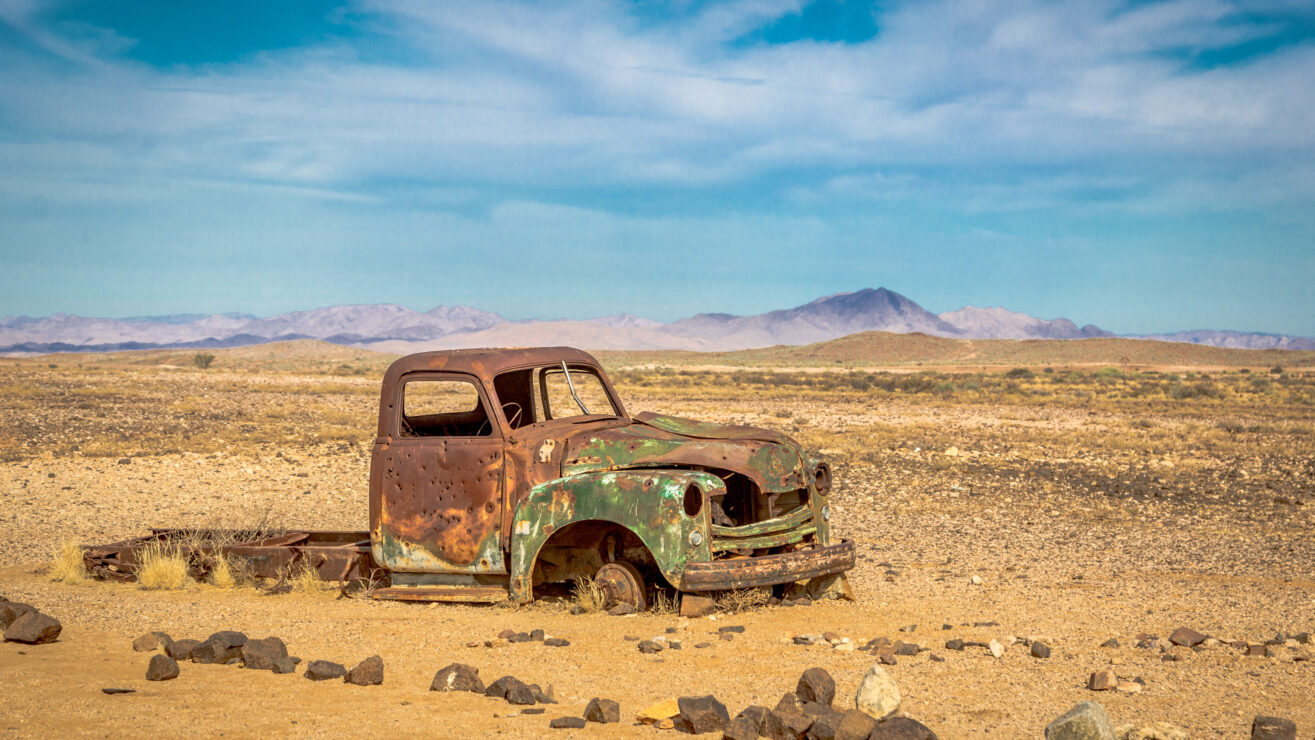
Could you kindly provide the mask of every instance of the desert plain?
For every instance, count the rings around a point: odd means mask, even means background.
[[[831,462],[835,471],[834,530],[859,546],[859,563],[850,576],[857,601],[742,608],[692,620],[667,611],[634,615],[572,614],[569,596],[520,607],[400,604],[347,597],[331,586],[271,595],[261,584],[148,591],[135,584],[53,582],[47,569],[62,543],[105,543],[145,533],[152,526],[366,529],[368,470],[380,377],[392,357],[308,341],[220,351],[204,371],[183,351],[0,358],[0,597],[32,604],[63,622],[60,640],[46,645],[0,644],[0,734],[7,736],[341,736],[674,737],[677,733],[631,722],[643,707],[678,696],[714,694],[734,715],[752,703],[772,707],[808,667],[823,667],[836,679],[838,707],[850,703],[873,654],[794,643],[794,635],[833,632],[859,645],[881,636],[927,648],[885,667],[902,691],[902,711],[946,738],[1041,737],[1046,724],[1082,700],[1100,701],[1117,727],[1169,723],[1190,737],[1247,737],[1256,714],[1291,718],[1301,738],[1315,737],[1315,647],[1295,636],[1315,631],[1315,353],[1220,350],[1124,340],[970,343],[876,334],[814,346],[735,353],[600,353],[628,408],[782,429]],[[225,666],[184,663],[175,681],[146,682],[147,653],[133,652],[132,639],[152,629],[198,640],[224,628],[283,638],[294,656],[353,664],[373,654],[385,661],[384,684],[366,687]],[[559,703],[535,716],[494,698],[427,690],[436,670],[453,662],[474,665],[486,683],[504,674],[554,687]],[[622,723],[549,731],[551,717],[580,714],[593,696],[619,701]],[[570,642],[564,647],[497,641],[500,631],[537,629]],[[1180,626],[1224,642],[1195,650],[1166,643]],[[642,655],[634,638],[679,639],[683,649]],[[1092,691],[1087,678],[1099,670],[1118,676],[1120,689]],[[946,649],[947,640],[1002,643],[1000,658],[981,647]],[[1049,658],[1032,657],[1029,639],[1049,645]],[[1231,642],[1267,645],[1255,656]],[[729,641],[718,637],[724,626],[743,626]],[[1149,635],[1164,647],[1136,647]]]

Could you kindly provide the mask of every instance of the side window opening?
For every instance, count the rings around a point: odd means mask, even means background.
[[[591,414],[616,415],[616,411],[596,370],[587,366],[570,365],[570,384],[560,366],[551,366],[538,369],[539,405],[535,421],[565,418],[584,415],[572,395],[570,385],[574,384],[576,392]]]
[[[401,434],[408,437],[472,437],[491,436],[493,432],[492,423],[476,386],[472,381],[454,378],[422,378],[406,381],[403,387]]]
[[[534,394],[533,369],[505,371],[494,378],[494,390],[503,413],[511,429],[515,429],[537,422]]]

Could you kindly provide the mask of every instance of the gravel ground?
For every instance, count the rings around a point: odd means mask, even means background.
[[[1295,719],[1301,738],[1315,734],[1315,655],[1309,646],[1276,648],[1276,657],[1246,657],[1236,648],[1168,649],[1177,661],[1132,645],[1138,632],[1164,637],[1181,625],[1221,638],[1264,642],[1278,631],[1315,633],[1315,507],[1310,436],[1248,439],[1202,432],[1197,415],[1156,414],[1151,429],[1135,425],[1143,411],[998,405],[948,406],[908,401],[873,405],[860,399],[739,397],[634,389],[629,407],[785,428],[834,461],[839,485],[833,506],[838,534],[859,542],[860,563],[852,575],[858,602],[769,608],[687,622],[671,616],[570,616],[561,604],[541,603],[526,608],[404,605],[335,598],[333,593],[266,596],[252,589],[151,592],[118,583],[69,586],[49,582],[40,566],[61,539],[103,543],[142,533],[149,526],[245,526],[260,522],[323,529],[365,529],[369,427],[359,441],[297,442],[114,458],[67,452],[1,462],[0,595],[29,602],[64,621],[62,640],[47,646],[0,645],[0,731],[12,736],[190,736],[199,725],[231,736],[344,736],[367,728],[400,734],[542,736],[551,717],[579,713],[593,695],[618,699],[626,719],[648,704],[679,695],[714,693],[735,713],[751,703],[773,705],[807,667],[823,666],[837,678],[839,697],[851,698],[871,656],[786,644],[794,633],[832,630],[861,643],[880,635],[933,648],[888,668],[904,693],[904,711],[947,737],[1038,737],[1047,722],[1081,700],[1100,700],[1117,724],[1169,721],[1196,737],[1245,737],[1256,713]],[[186,663],[178,681],[145,683],[146,657],[131,650],[130,639],[151,628],[196,638],[226,628],[284,637],[294,655],[351,664],[377,652],[387,664],[385,686],[368,688]],[[487,682],[505,673],[555,686],[563,704],[535,717],[490,699],[426,692],[434,671],[453,661],[476,665]],[[1033,659],[1020,643],[995,660],[983,649],[945,650],[946,639],[1005,640],[1041,636],[1054,649],[1050,659]],[[468,648],[504,630],[537,628],[572,641],[565,649],[528,644]],[[1085,690],[1087,674],[1102,668],[1145,681],[1142,692]],[[686,649],[642,656],[626,638],[661,634],[675,626]],[[653,736],[655,729],[624,724],[578,731],[579,736]],[[736,640],[693,649],[724,624],[746,625]],[[356,390],[342,402],[357,414],[374,401]],[[105,696],[104,686],[135,687],[135,695]],[[1099,647],[1113,636],[1120,648]]]

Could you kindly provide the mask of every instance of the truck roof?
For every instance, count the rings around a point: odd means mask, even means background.
[[[562,362],[598,365],[597,361],[591,354],[575,348],[559,347],[465,349],[425,352],[405,356],[392,363],[385,374],[386,385],[407,373],[428,370],[444,370],[470,373],[487,380],[507,369],[524,365],[553,364]]]

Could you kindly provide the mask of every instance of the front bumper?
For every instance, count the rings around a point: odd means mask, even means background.
[[[855,545],[848,540],[836,544],[793,552],[745,558],[720,559],[708,562],[686,562],[680,591],[712,591],[738,589],[788,583],[851,570],[855,564]]]

